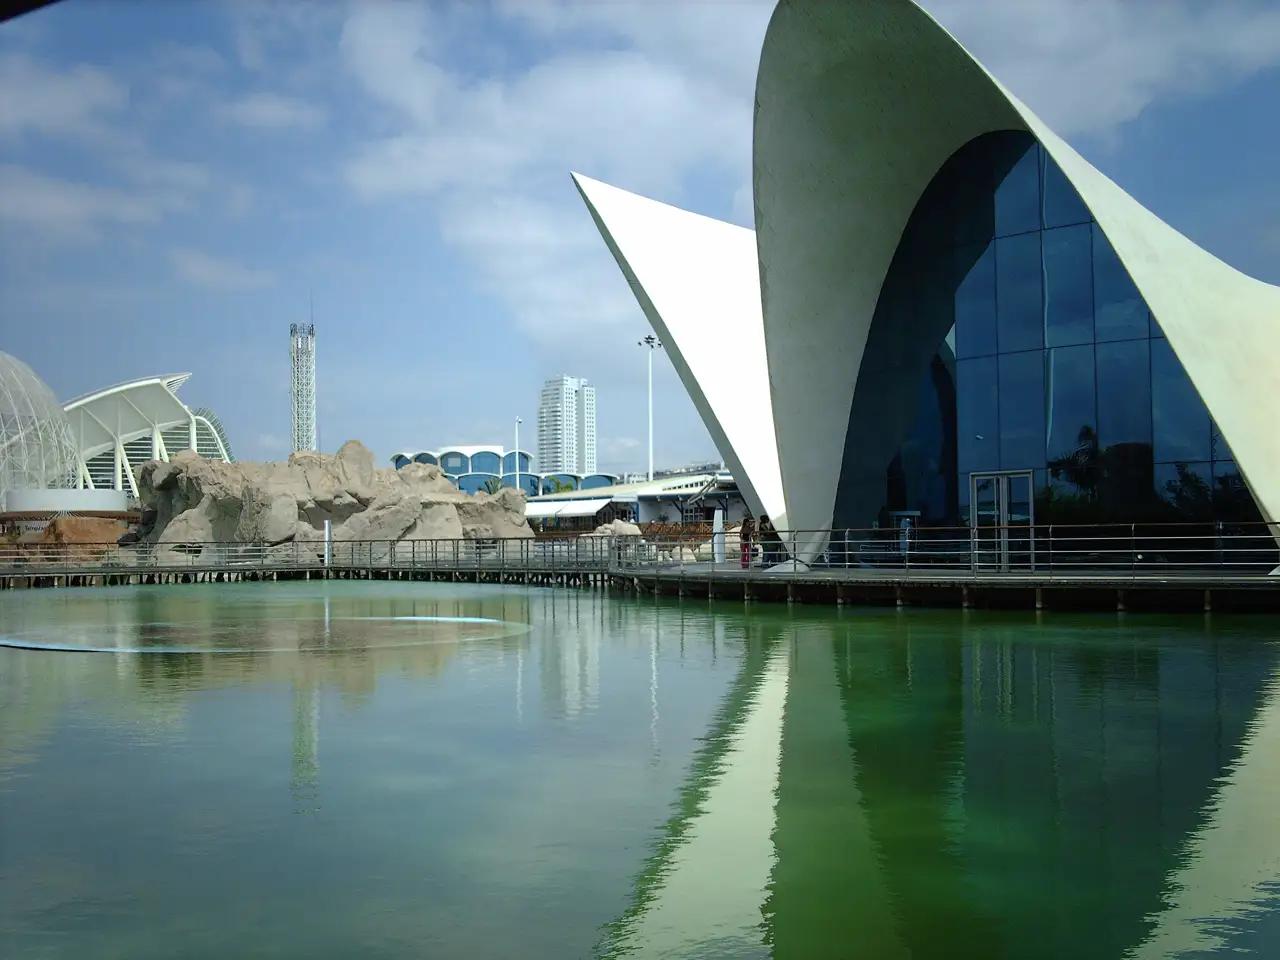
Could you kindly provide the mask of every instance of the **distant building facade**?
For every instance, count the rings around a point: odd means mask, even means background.
[[[618,478],[610,474],[591,473],[587,474],[565,471],[540,472],[536,470],[534,457],[526,450],[516,452],[498,445],[456,445],[430,450],[408,450],[395,453],[391,458],[392,465],[399,470],[413,463],[438,465],[447,477],[464,492],[473,494],[480,491],[491,491],[500,487],[517,487],[530,497],[548,493],[583,490],[615,484]]]
[[[597,468],[595,388],[582,378],[562,376],[547,381],[541,390],[538,419],[538,458],[541,468],[548,473],[565,473],[585,476],[595,473]]]

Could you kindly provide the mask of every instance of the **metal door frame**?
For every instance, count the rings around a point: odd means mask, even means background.
[[[1029,560],[1026,569],[1031,572],[1035,570],[1034,519],[1034,472],[1030,470],[1011,470],[1007,471],[977,471],[969,474],[969,500],[971,540],[971,566],[976,570],[983,565],[979,560],[979,541],[978,532],[983,526],[979,523],[978,496],[978,484],[988,480],[994,481],[996,522],[996,571],[1004,573],[1010,572],[1012,568],[1010,560],[1010,482],[1016,479],[1026,479],[1028,494],[1027,545]]]

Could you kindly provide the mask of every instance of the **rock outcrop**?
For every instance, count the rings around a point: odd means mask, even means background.
[[[185,553],[201,552],[208,544],[243,544],[296,553],[299,545],[314,544],[320,550],[325,520],[330,521],[334,543],[358,541],[372,544],[379,555],[388,553],[392,542],[405,540],[529,538],[534,535],[525,519],[525,495],[507,487],[494,495],[461,493],[435,465],[412,464],[401,470],[376,468],[372,453],[358,441],[348,441],[336,454],[294,453],[287,462],[231,463],[205,459],[188,450],[178,454],[169,462],[151,461],[141,466],[136,477],[145,522],[129,536],[143,542]]]

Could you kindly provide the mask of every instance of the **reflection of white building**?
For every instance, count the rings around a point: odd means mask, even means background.
[[[122,490],[137,498],[135,471],[148,460],[169,461],[175,453],[190,449],[207,458],[231,462],[235,459],[219,418],[210,410],[188,408],[176,394],[191,374],[181,374],[136,380],[100,390],[67,403],[65,409],[78,448],[77,486],[81,488]]]

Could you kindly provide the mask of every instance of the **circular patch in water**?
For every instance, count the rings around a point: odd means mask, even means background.
[[[59,652],[135,654],[242,654],[291,652],[340,653],[494,640],[529,632],[528,624],[483,617],[391,615],[387,616],[230,618],[217,620],[98,624],[52,624],[0,635],[0,647]]]

